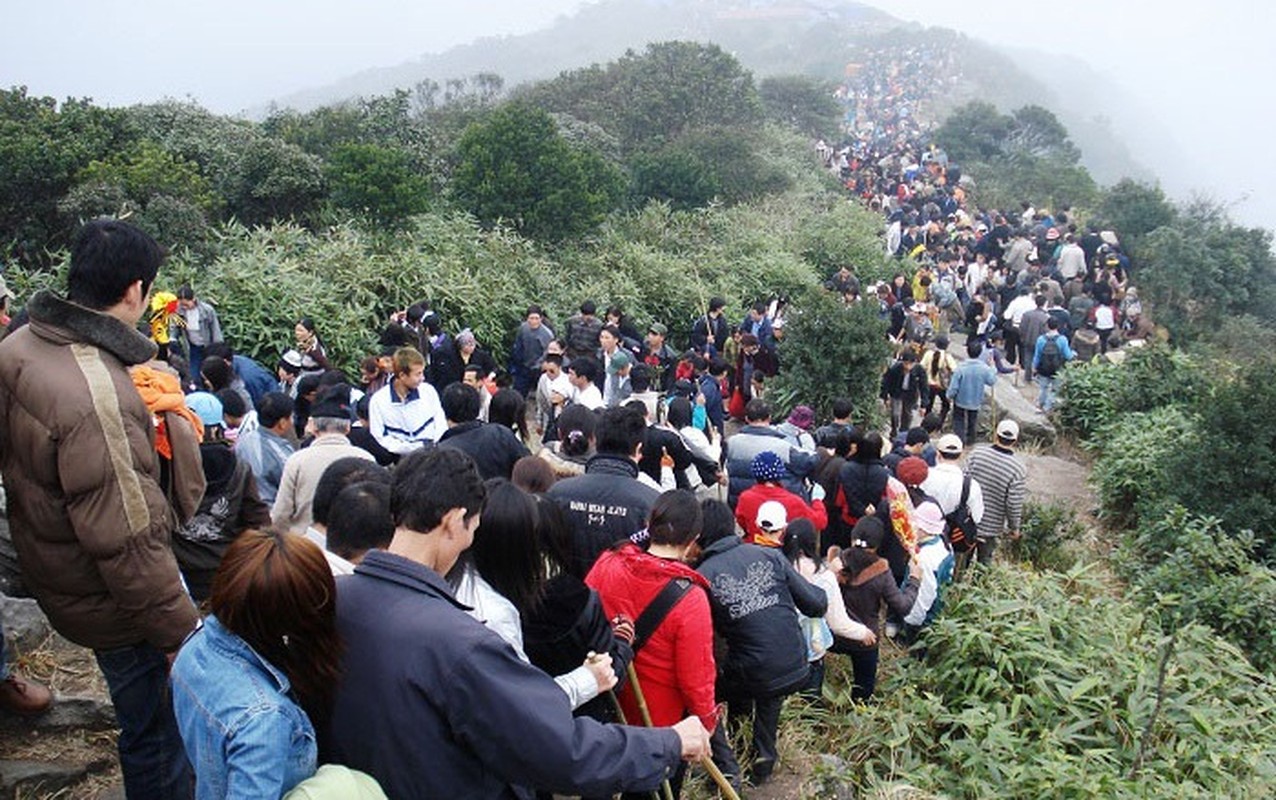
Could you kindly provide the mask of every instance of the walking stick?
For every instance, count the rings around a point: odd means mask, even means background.
[[[707,771],[727,800],[741,800],[734,789],[709,756],[702,756],[699,760],[699,764]],[[652,723],[649,710],[634,666],[632,662],[628,665],[627,673],[643,720],[647,727],[652,727]],[[662,791],[665,795],[667,800],[672,800],[672,793],[667,779],[662,785]]]

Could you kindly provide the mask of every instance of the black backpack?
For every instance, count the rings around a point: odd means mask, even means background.
[[[1051,336],[1046,335],[1043,347],[1036,371],[1040,375],[1047,377],[1054,377],[1064,364],[1063,354],[1059,344],[1059,335]]]
[[[949,541],[954,552],[959,554],[967,552],[975,547],[977,535],[977,526],[969,511],[968,502],[972,477],[966,473],[963,478],[962,492],[958,506],[946,518],[949,535]]]

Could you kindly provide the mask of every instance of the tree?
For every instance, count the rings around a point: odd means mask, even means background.
[[[105,158],[128,141],[128,136],[123,129],[121,112],[94,107],[89,100],[68,99],[60,105],[52,97],[31,97],[24,86],[0,92],[0,242],[9,246],[14,257],[26,264],[44,264],[47,252],[63,245],[69,240],[70,231],[58,210],[57,203],[75,183],[77,174],[94,160]]]
[[[331,199],[336,206],[367,215],[376,222],[387,225],[396,224],[411,215],[424,210],[429,205],[429,181],[413,172],[410,157],[402,151],[374,144],[351,144],[342,144],[334,150],[326,165],[326,175]]]
[[[1176,217],[1176,210],[1158,185],[1140,183],[1128,178],[1124,178],[1104,192],[1097,211],[1104,224],[1119,232],[1123,247],[1128,252],[1137,254],[1140,246],[1147,234],[1160,227],[1171,225]]]
[[[787,125],[808,136],[815,137],[828,137],[837,133],[842,112],[839,104],[834,97],[834,87],[827,82],[803,75],[785,75],[765,78],[759,83],[758,92],[768,117]]]
[[[629,51],[617,61],[565,73],[558,78],[520,92],[522,100],[552,112],[563,112],[615,132],[626,152],[658,148],[689,131],[713,126],[748,127],[762,120],[762,106],[750,73],[734,58],[716,45],[679,41],[651,43],[642,54]]]
[[[1034,157],[1069,164],[1077,164],[1081,153],[1071,141],[1067,130],[1052,112],[1038,105],[1027,105],[1013,112],[1011,125],[1001,149],[1010,154],[1027,154]]]
[[[876,303],[863,302],[845,306],[834,294],[814,288],[794,299],[786,316],[785,336],[777,348],[782,371],[770,384],[769,393],[778,409],[787,409],[800,402],[812,406],[820,416],[829,416],[834,399],[849,397],[860,421],[875,421],[881,371],[888,355],[885,321],[880,317]]]
[[[944,148],[951,159],[961,162],[992,160],[1003,153],[1004,143],[1012,128],[1013,119],[1000,113],[992,104],[982,101],[973,101],[954,110],[935,132],[934,138]]]
[[[1222,205],[1199,199],[1185,207],[1172,224],[1155,229],[1147,235],[1141,248],[1142,258],[1136,277],[1158,321],[1167,326],[1174,336],[1185,341],[1208,335],[1219,327],[1224,319],[1248,313],[1270,323],[1276,320],[1276,257],[1272,253],[1272,232],[1258,228],[1244,228],[1231,222]]]
[[[577,236],[593,229],[618,202],[623,184],[619,171],[590,150],[570,146],[558,133],[554,122],[546,112],[518,102],[498,109],[484,120],[471,125],[460,139],[451,190],[457,201],[488,227],[503,220],[530,237],[544,241],[559,241]]]

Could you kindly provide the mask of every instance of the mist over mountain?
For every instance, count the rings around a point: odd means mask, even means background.
[[[560,16],[550,27],[524,35],[488,37],[392,67],[365,70],[331,84],[280,97],[269,106],[252,109],[248,115],[260,118],[276,107],[300,111],[413,87],[423,81],[445,82],[481,73],[501,75],[507,88],[556,76],[560,72],[616,59],[629,49],[640,50],[648,43],[675,39],[716,43],[735,56],[758,77],[797,73],[835,81],[872,43],[941,32],[909,23],[864,4],[839,0],[814,0],[741,2],[729,0],[611,0],[582,7],[576,14]],[[1120,90],[1080,60],[1029,49],[996,47],[954,32],[947,43],[962,52],[963,74],[936,110],[939,114],[973,99],[987,100],[1005,111],[1035,102],[1055,111],[1082,152],[1082,162],[1100,183],[1111,183],[1125,176],[1152,181],[1154,173],[1136,154],[1155,151],[1162,160],[1177,149],[1153,128],[1134,121],[1147,119],[1137,99]]]

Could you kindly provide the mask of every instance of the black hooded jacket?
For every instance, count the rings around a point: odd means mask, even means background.
[[[823,591],[803,578],[777,549],[744,543],[734,535],[716,541],[705,549],[697,570],[710,583],[710,598],[715,631],[726,640],[727,655],[721,665],[719,695],[765,696],[791,691],[806,680],[809,669],[806,646],[800,629],[797,610],[810,617],[822,617],[827,609],[827,598]]]

